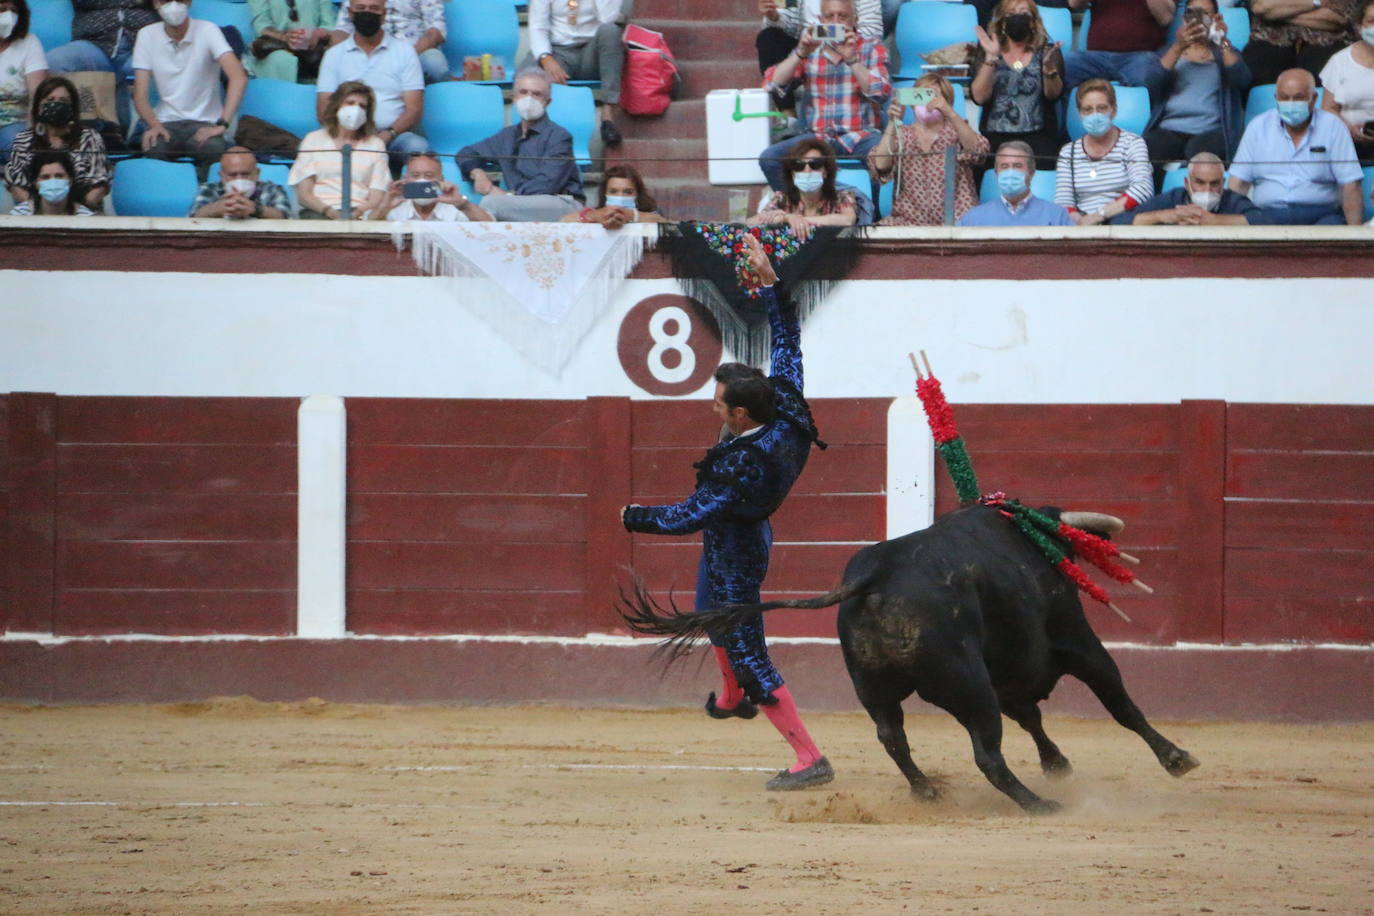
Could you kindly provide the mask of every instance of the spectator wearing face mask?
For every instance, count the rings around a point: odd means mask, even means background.
[[[804,131],[826,142],[836,155],[863,159],[877,143],[881,134],[881,113],[891,93],[886,48],[879,42],[865,38],[857,31],[854,0],[821,0],[821,24],[841,27],[845,36],[841,42],[823,42],[807,29],[802,32],[795,50],[764,74],[764,84],[780,101],[788,92],[803,86],[808,108]],[[774,191],[783,188],[785,165],[790,159],[787,151],[795,141],[795,137],[768,146],[760,155],[759,166]]]
[[[321,118],[332,94],[344,83],[353,81],[365,83],[376,96],[375,120],[379,136],[391,152],[401,157],[429,150],[428,142],[414,130],[423,116],[424,76],[419,57],[411,44],[383,31],[383,19],[387,9],[386,0],[349,0],[347,11],[355,33],[328,50],[321,62],[317,88],[317,115]]]
[[[1314,110],[1316,90],[1313,75],[1304,69],[1290,69],[1281,74],[1275,88],[1276,108],[1260,114],[1247,126],[1231,169],[1229,184],[1232,191],[1249,196],[1262,212],[1253,222],[1283,225],[1360,225],[1363,216],[1362,175],[1349,131],[1339,117],[1323,110]]]
[[[322,127],[303,138],[287,181],[296,189],[302,219],[341,219],[344,196],[342,147],[352,146],[350,198],[352,219],[364,219],[367,213],[381,204],[391,182],[386,145],[377,134],[374,118],[376,100],[372,89],[360,81],[342,83],[330,96],[322,116]]]
[[[229,148],[227,131],[237,112],[247,84],[247,75],[218,26],[211,22],[190,18],[190,4],[181,0],[151,0],[162,22],[144,27],[136,38],[133,54],[135,80],[134,105],[144,125],[141,143],[144,152],[159,159],[191,154],[196,159],[202,173]],[[152,107],[150,89],[155,85],[161,100]],[[221,99],[220,73],[226,77],[229,86]]]
[[[102,136],[95,129],[82,126],[79,95],[74,85],[66,78],[58,76],[45,79],[34,92],[30,117],[31,126],[17,134],[4,174],[6,185],[16,201],[28,200],[29,169],[35,155],[46,150],[60,150],[68,152],[74,165],[74,183],[82,189],[82,198],[76,202],[98,211],[109,189],[111,171]]]
[[[442,49],[447,33],[443,0],[387,0],[381,28],[390,36],[411,46],[418,56],[426,84],[447,80],[451,77],[451,66]],[[339,9],[330,44],[341,43],[358,30],[346,5]]]
[[[773,193],[757,213],[747,221],[751,225],[788,225],[798,237],[807,238],[814,226],[847,226],[856,224],[858,217],[857,193],[851,188],[835,186],[837,167],[834,155],[827,143],[819,138],[809,137],[794,142],[788,151],[782,189]]]
[[[1069,226],[1074,224],[1064,208],[1031,194],[1030,182],[1036,171],[1034,154],[1030,145],[1022,141],[1008,141],[999,146],[995,156],[994,169],[997,180],[998,197],[971,209],[959,219],[957,225],[965,227]]]
[[[952,87],[944,77],[929,74],[917,80],[915,86],[934,90],[933,98],[927,105],[915,107],[913,124],[901,124],[906,107],[894,99],[888,111],[888,121],[880,141],[868,157],[869,168],[880,182],[895,181],[896,185],[891,213],[880,221],[882,225],[945,225],[945,149],[956,149],[954,219],[958,218],[978,204],[973,168],[986,160],[990,148],[988,140],[977,133],[952,107],[954,96]]]
[[[1260,221],[1260,211],[1249,198],[1224,187],[1224,165],[1221,158],[1210,152],[1199,152],[1190,159],[1184,186],[1155,196],[1132,212],[1132,225],[1220,225],[1243,226]]]
[[[17,135],[27,127],[26,119],[32,94],[48,74],[48,65],[40,40],[29,32],[30,12],[26,0],[0,0],[0,161],[6,157]]]
[[[568,131],[547,117],[547,107],[550,97],[550,80],[541,68],[528,68],[517,74],[513,88],[515,112],[520,121],[479,142],[464,147],[455,156],[461,173],[483,197],[482,206],[498,221],[559,221],[565,215],[581,208],[584,197],[580,175],[572,150],[572,138]],[[487,172],[488,168],[500,168],[504,188],[495,186]]]
[[[1083,137],[1064,146],[1058,158],[1055,202],[1067,209],[1077,225],[1098,225],[1126,213],[1154,195],[1153,171],[1146,145],[1140,136],[1121,129],[1112,123],[1116,113],[1115,89],[1105,80],[1093,79],[1078,87],[1077,106],[1085,133]]]
[[[560,221],[571,222],[598,223],[609,229],[616,229],[630,222],[667,222],[657,211],[657,203],[648,190],[637,169],[627,164],[616,164],[607,168],[603,176],[601,206],[594,208],[588,207],[576,212],[565,214]]]
[[[409,158],[403,178],[391,184],[386,199],[371,215],[374,220],[455,222],[478,221],[492,221],[491,215],[464,195],[456,185],[444,180],[440,161],[434,153],[414,153]],[[408,184],[413,187],[418,184],[428,184],[439,192],[437,197],[407,198],[406,193]]]
[[[248,0],[252,26],[255,37],[249,48],[251,69],[255,77],[275,79],[292,83],[315,78],[324,52],[331,42],[330,26],[335,22],[335,9],[329,0]]]
[[[1374,0],[1359,0],[1353,18],[1360,40],[1333,56],[1322,70],[1320,76],[1324,90],[1322,104],[1323,109],[1342,118],[1350,133],[1360,159],[1367,163],[1374,159]]]
[[[25,200],[16,204],[11,210],[11,216],[92,216],[92,211],[80,203],[80,189],[74,182],[75,169],[68,152],[55,150],[43,150],[34,155],[29,165],[28,194]]]
[[[251,150],[240,145],[226,151],[220,159],[220,180],[204,182],[200,187],[187,216],[196,218],[255,219],[290,219],[290,201],[286,190],[275,183],[261,180],[257,162]]]
[[[970,90],[972,100],[982,107],[981,133],[993,148],[1013,140],[1025,142],[1034,150],[1036,158],[1047,168],[1052,164],[1060,146],[1055,104],[1064,92],[1064,63],[1059,43],[1051,44],[1034,0],[1002,0],[995,7],[987,32],[980,27],[975,30],[978,44]]]

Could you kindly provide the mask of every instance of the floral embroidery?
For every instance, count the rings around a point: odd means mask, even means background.
[[[782,262],[796,254],[802,245],[789,226],[757,226],[749,227],[728,223],[696,223],[693,227],[704,239],[711,250],[734,263],[737,281],[742,293],[751,298],[758,298],[762,280],[748,265],[743,244],[744,235],[749,234],[760,240],[775,269],[779,269]]]

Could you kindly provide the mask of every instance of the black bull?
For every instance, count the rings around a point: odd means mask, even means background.
[[[859,699],[877,726],[877,736],[918,797],[935,798],[936,789],[913,761],[903,725],[902,701],[913,693],[952,714],[970,733],[976,764],[992,784],[1030,812],[1050,812],[1060,806],[1031,792],[1009,769],[1001,752],[1001,713],[1015,721],[1033,737],[1046,775],[1068,775],[1071,765],[1044,731],[1038,706],[1066,673],[1085,683],[1120,724],[1140,735],[1167,771],[1179,777],[1199,765],[1197,760],[1154,730],[1126,692],[1118,668],[1087,621],[1076,587],[994,508],[973,505],[941,517],[929,528],[861,549],[848,563],[841,587],[818,598],[736,606],[693,613],[666,612],[656,606],[641,587],[625,601],[624,618],[635,631],[670,637],[665,645],[676,656],[709,630],[728,629],[749,615],[781,608],[822,608],[838,603],[838,633],[846,665]]]

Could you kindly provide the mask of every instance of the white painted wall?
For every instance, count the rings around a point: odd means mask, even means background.
[[[913,390],[907,350],[926,348],[952,400],[965,403],[1168,402],[1197,397],[1256,402],[1374,403],[1374,376],[1367,369],[1367,349],[1374,336],[1374,283],[1366,279],[1137,279],[1068,281],[852,281],[841,284],[804,327],[808,395],[829,397],[903,395]],[[615,352],[620,318],[648,295],[678,291],[674,280],[626,280],[611,308],[558,378],[530,364],[443,293],[444,281],[424,278],[0,271],[0,391],[33,390],[63,394],[297,396],[320,392],[349,396],[580,398],[597,394],[648,397],[625,376]]]

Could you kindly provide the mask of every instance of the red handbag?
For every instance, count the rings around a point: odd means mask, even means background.
[[[626,48],[626,58],[622,78],[620,106],[628,115],[660,115],[667,109],[678,72],[675,62],[662,33],[631,24],[626,27],[623,38]]]

